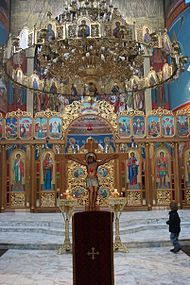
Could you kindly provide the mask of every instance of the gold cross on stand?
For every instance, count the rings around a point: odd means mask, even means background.
[[[93,247],[91,248],[92,252],[89,252],[88,250],[87,255],[90,256],[91,254],[92,260],[95,260],[95,255],[99,255],[101,253],[97,252],[99,251],[95,252],[95,248]]]

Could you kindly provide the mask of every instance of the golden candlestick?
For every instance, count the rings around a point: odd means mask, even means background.
[[[65,236],[63,245],[59,247],[58,252],[58,254],[62,254],[66,252],[71,252],[72,250],[72,246],[69,235],[69,228],[70,220],[73,214],[74,210],[74,209],[77,205],[77,200],[72,198],[73,199],[68,199],[68,198],[66,199],[58,199],[58,206],[63,216],[63,217],[65,224],[65,233],[64,231]]]
[[[114,214],[115,224],[115,236],[114,247],[114,251],[121,251],[128,252],[128,250],[126,246],[121,242],[120,233],[120,225],[119,221],[121,214],[122,211],[126,203],[126,198],[124,197],[119,197],[114,195],[108,199],[108,203],[109,207],[113,210]]]

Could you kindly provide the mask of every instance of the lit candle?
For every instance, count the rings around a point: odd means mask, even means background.
[[[115,198],[119,196],[118,190],[116,189],[114,189],[113,195]]]
[[[66,197],[66,193],[64,192],[60,194],[60,198],[63,199],[67,198]]]
[[[66,199],[70,199],[70,197],[69,190],[66,190]]]

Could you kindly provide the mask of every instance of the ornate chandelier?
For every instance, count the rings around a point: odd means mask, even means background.
[[[22,52],[20,45],[20,39],[13,36],[12,41],[14,48],[11,58],[6,61],[5,68],[7,75],[14,81],[28,88],[42,92],[65,94],[64,88],[65,84],[71,87],[74,82],[78,81],[85,86],[94,81],[99,82],[101,86],[109,86],[110,81],[115,82],[122,85],[126,91],[138,91],[156,87],[179,76],[180,72],[184,70],[184,66],[187,61],[187,57],[182,54],[179,45],[176,41],[172,43],[169,38],[165,29],[162,33],[156,33],[149,34],[144,37],[144,41],[137,41],[135,26],[127,24],[117,9],[113,7],[111,3],[99,0],[73,0],[68,7],[65,7],[64,11],[54,19],[51,18],[51,12],[47,13],[47,20],[43,23],[43,27],[35,27],[28,35],[28,42],[27,49],[35,47],[36,53],[36,61],[38,68],[31,76],[27,76],[23,71],[18,69],[15,72],[12,62],[15,55]],[[167,59],[161,71],[157,72],[151,67],[149,72],[145,76],[143,69],[144,58],[148,50],[151,50],[155,48],[161,49]],[[88,95],[93,95],[94,93],[87,90]],[[33,84],[36,77],[38,84]],[[53,81],[55,88],[51,88]]]
[[[89,38],[69,39],[47,43],[43,45],[38,55],[38,59],[42,68],[44,69],[46,78],[55,78],[60,82],[71,79],[72,82],[77,77],[83,78],[87,76],[94,76],[98,79],[124,81],[131,78],[134,70],[139,70],[143,63],[143,57],[139,51],[134,41],[129,42],[123,39],[105,38],[101,38]]]

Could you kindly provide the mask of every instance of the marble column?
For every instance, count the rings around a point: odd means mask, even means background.
[[[33,74],[34,70],[34,58],[35,48],[29,48],[29,50],[28,48],[26,52],[27,60],[27,75],[29,76]],[[32,91],[28,89],[27,90],[27,111],[31,113],[33,116],[33,91]]]
[[[5,210],[6,206],[6,198],[7,186],[6,182],[7,184],[7,166],[6,153],[6,149],[5,145],[2,145],[2,151],[1,149],[2,153],[1,155],[2,163],[3,163],[2,166],[2,188],[1,205],[1,212],[3,212]]]
[[[2,188],[3,190],[2,185],[2,168],[0,168],[0,205],[2,205],[2,191],[3,193]],[[2,162],[2,147],[0,144],[0,159]],[[1,211],[1,206],[0,208],[0,213]]]
[[[148,114],[152,109],[152,104],[151,89],[146,89],[145,92],[145,113]],[[150,49],[146,49],[145,51],[144,64],[144,76],[146,76],[150,70],[150,58],[151,54]]]
[[[30,148],[30,174],[31,172],[30,177],[30,202],[31,212],[34,212],[35,208],[36,191],[36,183],[35,166],[35,145],[31,145]]]
[[[178,152],[179,145],[176,141],[174,144],[174,173],[175,189],[175,200],[177,201],[179,208],[181,205],[180,188],[180,180],[179,173],[180,169],[179,164],[179,150]]]

